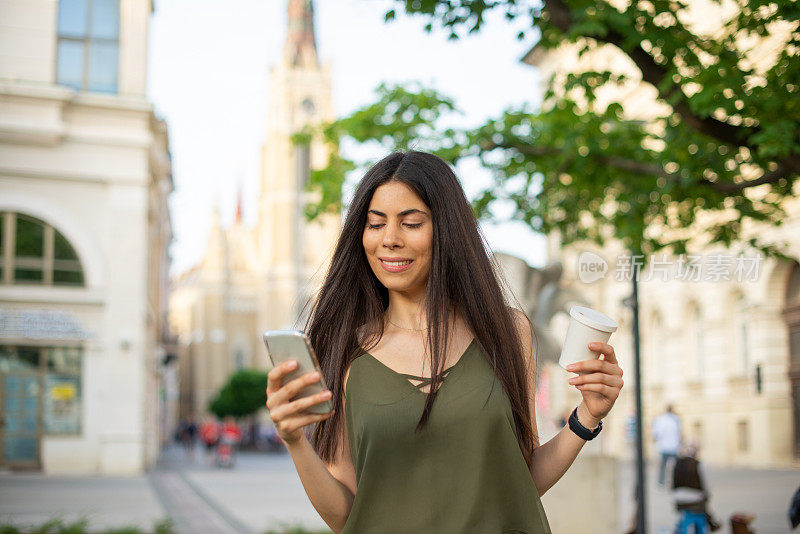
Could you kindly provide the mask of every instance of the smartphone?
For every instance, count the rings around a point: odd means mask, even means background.
[[[316,394],[328,389],[325,384],[316,355],[305,333],[297,330],[277,330],[264,332],[263,337],[269,359],[273,367],[277,366],[289,360],[295,360],[299,363],[296,369],[284,376],[284,385],[294,379],[314,371],[320,371],[321,376],[319,380],[304,387],[292,400]],[[327,414],[334,409],[330,398],[306,409],[303,413],[316,414]]]

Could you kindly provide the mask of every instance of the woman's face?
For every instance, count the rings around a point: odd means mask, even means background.
[[[433,223],[430,210],[415,192],[406,184],[399,182],[389,182],[380,186],[375,190],[368,209],[367,220],[363,233],[362,241],[366,256],[371,268],[379,280],[387,289],[397,291],[412,291],[423,290],[426,286],[431,264],[432,250]]]

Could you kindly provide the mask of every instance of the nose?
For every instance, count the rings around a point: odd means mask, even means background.
[[[399,238],[398,233],[395,228],[391,225],[387,224],[383,235],[383,246],[390,249],[395,247],[401,245]]]

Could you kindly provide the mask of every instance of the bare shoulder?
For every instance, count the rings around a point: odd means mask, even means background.
[[[526,314],[522,311],[513,307],[509,307],[512,314],[521,344],[523,348],[526,361],[527,361],[535,365],[535,361],[533,351],[532,323]]]
[[[524,344],[529,344],[532,340],[532,323],[526,314],[517,308],[509,307],[515,322],[515,325]]]

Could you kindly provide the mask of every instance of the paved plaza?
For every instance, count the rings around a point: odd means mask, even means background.
[[[164,452],[158,467],[147,475],[135,477],[62,477],[25,473],[0,473],[0,523],[12,523],[20,525],[40,524],[50,519],[59,518],[69,521],[87,516],[91,529],[132,526],[150,530],[160,520],[171,517],[179,533],[238,534],[263,533],[269,530],[279,531],[281,527],[300,526],[310,530],[321,530],[326,527],[308,500],[288,454],[241,453],[234,469],[219,469],[210,465],[199,449],[191,456],[174,446]],[[762,470],[709,468],[708,473],[713,492],[712,509],[720,519],[727,519],[735,511],[756,513],[755,532],[761,534],[789,533],[787,510],[790,497],[800,483],[800,470]],[[649,494],[649,528],[653,534],[668,534],[674,524],[674,515],[667,491],[655,487],[655,472],[652,466],[648,477]],[[618,472],[620,525],[626,525],[634,510],[632,462],[620,462]],[[727,525],[719,532],[729,532]]]
[[[717,468],[706,466],[711,497],[710,510],[723,526],[717,533],[724,534],[730,533],[729,518],[733,513],[744,512],[757,516],[751,526],[757,534],[782,534],[791,532],[788,520],[788,510],[791,497],[800,485],[800,469],[790,470],[774,470],[735,468]],[[649,467],[647,480],[648,530],[654,534],[672,534],[677,516],[671,503],[669,490],[657,487],[657,462],[653,461]],[[633,516],[636,504],[633,499],[635,484],[635,474],[633,462],[620,462],[618,467],[619,501],[618,505],[620,525],[627,526]]]

